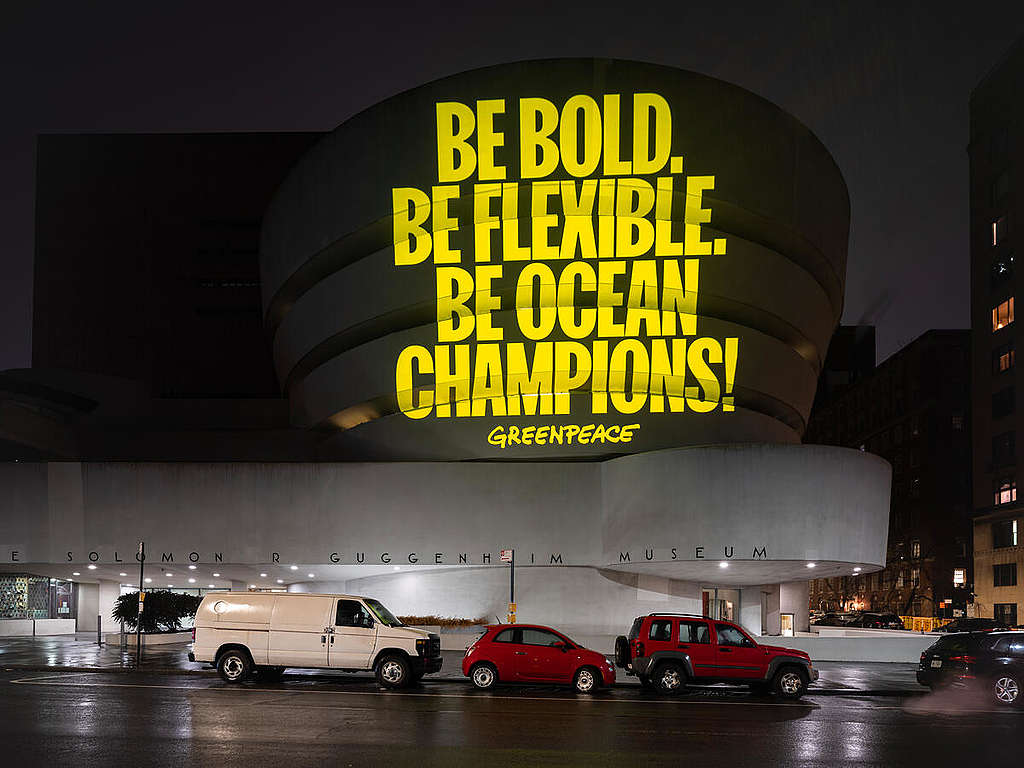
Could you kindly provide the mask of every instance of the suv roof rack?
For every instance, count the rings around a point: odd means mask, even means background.
[[[653,612],[648,614],[648,616],[662,616],[685,617],[707,619],[711,617],[701,614],[683,613],[665,612]]]

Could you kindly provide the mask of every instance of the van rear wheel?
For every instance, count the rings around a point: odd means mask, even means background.
[[[387,688],[396,689],[408,685],[412,677],[410,666],[408,662],[404,657],[397,655],[389,655],[379,661],[376,671],[376,679],[380,685]]]
[[[217,668],[219,675],[226,683],[240,683],[248,679],[252,672],[252,664],[247,652],[236,649],[230,649],[222,654],[218,659]]]

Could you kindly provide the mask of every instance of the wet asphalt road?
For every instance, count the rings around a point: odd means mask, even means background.
[[[289,675],[280,683],[228,687],[215,677],[127,673],[35,673],[11,670],[0,673],[0,750],[4,765],[19,766],[197,766],[412,765],[421,766],[544,765],[616,766],[689,764],[738,767],[869,765],[899,766],[988,765],[1019,762],[1024,751],[1024,710],[1000,710],[955,692],[912,697],[809,696],[798,703],[789,704],[735,690],[710,689],[664,699],[631,687],[621,687],[586,698],[555,687],[504,687],[492,693],[478,693],[463,683],[433,682],[405,692],[384,692],[366,678]]]

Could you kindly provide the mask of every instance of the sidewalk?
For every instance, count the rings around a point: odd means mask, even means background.
[[[133,671],[135,667],[135,650],[132,638],[125,653],[116,645],[97,646],[94,635],[80,634],[76,637],[66,636],[11,638],[0,638],[0,668],[33,671]],[[849,695],[902,696],[923,694],[928,690],[916,683],[916,664],[866,662],[822,662],[815,665],[820,673],[820,679],[811,688],[812,695]],[[188,643],[148,647],[143,654],[143,671],[177,674],[215,674],[208,665],[187,661]],[[435,680],[464,681],[461,671],[462,651],[443,651],[443,670],[429,677]],[[622,670],[617,670],[617,683],[623,685],[638,685],[637,678],[626,676]],[[296,674],[332,674],[321,670],[300,671]]]

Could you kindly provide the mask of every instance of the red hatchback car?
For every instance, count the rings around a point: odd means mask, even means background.
[[[591,693],[604,686],[614,684],[616,674],[614,666],[601,654],[583,647],[552,628],[536,625],[489,625],[484,634],[467,649],[462,665],[463,674],[469,677],[476,688],[486,690],[501,682],[559,683],[570,684],[580,693]]]

